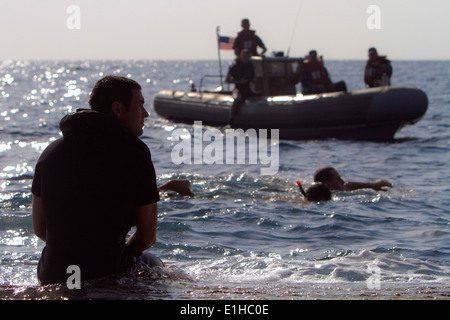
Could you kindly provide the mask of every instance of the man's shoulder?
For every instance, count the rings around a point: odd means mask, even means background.
[[[141,167],[152,162],[151,152],[148,146],[139,138],[134,136],[129,139],[125,139],[120,142],[116,151],[114,151],[118,158],[122,160],[119,161],[132,166],[137,167]]]
[[[38,161],[41,162],[48,157],[53,154],[57,153],[65,143],[65,138],[63,137],[61,137],[57,139],[49,144],[44,150],[40,156]]]
[[[391,62],[390,60],[385,57],[387,56],[379,56],[375,61],[376,64],[390,64]]]

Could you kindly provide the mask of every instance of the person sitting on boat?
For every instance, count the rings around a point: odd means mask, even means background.
[[[324,167],[317,170],[314,175],[314,182],[320,182],[327,186],[330,190],[351,191],[362,189],[372,189],[376,191],[386,191],[388,187],[392,187],[391,183],[385,180],[378,180],[371,182],[358,182],[344,181],[339,174],[335,168],[331,167]]]
[[[243,49],[240,54],[239,58],[236,59],[234,64],[230,67],[226,77],[226,82],[235,84],[235,92],[234,94],[235,98],[231,108],[230,115],[230,126],[233,127],[236,114],[238,113],[240,106],[244,103],[246,99],[256,96],[256,95],[252,90],[250,86],[250,81],[252,81],[255,73],[253,64],[251,62],[251,52],[247,49]]]
[[[364,80],[366,85],[370,87],[390,86],[390,79],[392,75],[393,71],[390,60],[386,59],[386,56],[379,56],[377,52],[376,48],[372,47],[369,50],[369,58],[366,64]]]
[[[315,94],[328,92],[341,91],[347,91],[345,82],[342,81],[335,84],[332,82],[324,65],[322,58],[317,58],[317,50],[310,50],[308,57],[304,60],[301,68],[300,81],[302,84],[302,94],[306,95],[309,94]]]
[[[255,31],[250,29],[250,24],[249,19],[243,19],[241,22],[242,30],[238,34],[234,41],[233,48],[235,53],[238,58],[243,49],[248,49],[253,56],[257,56],[258,54],[257,49],[258,47],[262,49],[261,55],[265,55],[264,54],[267,50],[261,38],[257,36]]]

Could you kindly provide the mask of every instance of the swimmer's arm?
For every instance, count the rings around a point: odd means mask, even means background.
[[[33,228],[36,235],[36,236],[40,238],[41,240],[46,241],[46,228],[45,221],[44,208],[42,198],[33,194],[32,195],[32,216]]]
[[[136,207],[134,214],[135,219],[136,223],[136,231],[131,235],[127,241],[127,245],[128,245],[132,252],[140,253],[149,248],[155,243],[156,239],[157,219],[157,215],[158,211],[157,202],[152,204],[146,205]]]
[[[360,189],[372,189],[376,191],[386,191],[388,187],[392,187],[391,183],[385,180],[376,180],[378,181],[370,182],[352,182],[348,181],[344,183],[344,190],[347,191],[352,191]]]
[[[162,192],[163,191],[174,191],[184,196],[194,196],[191,187],[189,180],[185,179],[175,179],[169,181],[158,187],[158,191]]]

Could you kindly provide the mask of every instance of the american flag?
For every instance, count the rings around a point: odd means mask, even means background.
[[[233,50],[234,38],[230,37],[226,37],[220,36],[219,39],[219,49],[222,50]]]

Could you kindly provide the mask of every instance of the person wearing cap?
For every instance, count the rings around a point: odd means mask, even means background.
[[[378,55],[376,48],[372,47],[368,49],[369,58],[366,64],[365,70],[364,81],[367,86],[371,88],[373,87],[388,86],[390,85],[390,78],[392,77],[393,71],[390,60],[386,59],[386,56],[382,56]]]

